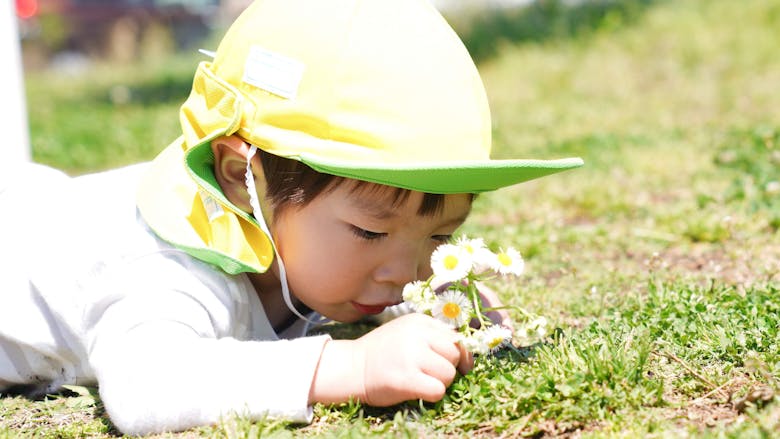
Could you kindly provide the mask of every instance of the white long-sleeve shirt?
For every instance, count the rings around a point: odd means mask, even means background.
[[[72,179],[45,166],[29,165],[0,176],[0,393],[14,387],[30,393],[54,392],[63,384],[97,384],[108,415],[119,430],[128,434],[174,431],[217,422],[220,417],[234,412],[256,418],[268,416],[306,422],[312,418],[307,396],[327,336],[302,337],[300,323],[279,336],[274,332],[261,303],[246,275],[231,276],[160,241],[135,212],[135,187],[146,164]]]

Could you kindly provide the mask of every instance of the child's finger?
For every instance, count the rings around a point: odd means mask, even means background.
[[[414,381],[412,386],[415,390],[416,395],[413,397],[422,399],[428,402],[436,402],[442,399],[446,391],[448,384],[446,384],[434,377],[424,374],[420,374],[418,378]]]
[[[459,348],[461,353],[460,358],[457,368],[458,372],[464,375],[471,371],[474,365],[474,358],[472,354],[466,350],[466,349],[462,344],[458,343]]]
[[[426,359],[424,364],[421,365],[421,369],[423,373],[434,378],[440,382],[446,387],[452,383],[456,374],[456,366],[449,360],[437,355],[433,355]]]
[[[462,355],[461,351],[461,347],[457,340],[457,333],[453,330],[442,323],[439,327],[435,328],[429,341],[429,345],[432,350],[455,366],[459,364]]]

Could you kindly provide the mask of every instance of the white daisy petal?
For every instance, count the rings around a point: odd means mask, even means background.
[[[496,256],[493,262],[493,269],[499,274],[520,276],[524,270],[524,260],[518,251],[511,247],[509,247],[501,250],[495,254]]]
[[[472,266],[472,257],[465,249],[453,244],[443,244],[434,251],[431,257],[431,266],[437,279],[443,282],[455,282],[460,280],[467,276],[471,270]]]
[[[433,316],[443,322],[448,324],[454,328],[459,328],[469,321],[472,313],[472,307],[469,301],[465,295],[458,291],[448,290],[443,293],[438,295],[433,306],[432,311]]]
[[[490,250],[486,247],[477,250],[473,256],[473,265],[475,274],[480,274],[484,273],[489,270],[494,270],[497,263],[497,255]]]
[[[547,322],[546,318],[542,316],[538,316],[521,326],[516,332],[521,344],[526,345],[530,345],[538,342],[544,339],[547,335]]]
[[[455,241],[455,245],[465,250],[472,255],[476,254],[479,250],[487,248],[482,238],[469,238],[466,236],[461,236]]]
[[[493,267],[492,260],[495,256],[492,251],[489,250],[482,238],[469,238],[465,236],[461,236],[456,240],[455,245],[467,251],[471,255],[472,261],[472,270],[474,274],[481,274]]]
[[[483,342],[490,352],[497,350],[506,340],[511,339],[512,333],[509,329],[499,325],[493,325],[479,332]]]
[[[436,299],[436,296],[427,283],[422,281],[414,281],[405,285],[402,295],[404,301],[408,302],[415,311],[424,313],[430,311]]]
[[[489,350],[488,346],[484,342],[483,338],[479,332],[469,335],[462,335],[458,340],[465,349],[469,352],[476,354],[487,354]]]

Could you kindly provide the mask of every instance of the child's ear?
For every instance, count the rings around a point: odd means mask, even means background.
[[[246,212],[252,212],[245,177],[247,160],[250,145],[238,136],[232,135],[216,138],[210,144],[215,157],[214,170],[216,178],[226,197],[236,206]]]

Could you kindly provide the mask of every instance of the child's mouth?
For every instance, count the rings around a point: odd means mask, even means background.
[[[363,314],[369,315],[373,315],[381,313],[387,307],[391,305],[391,304],[368,305],[362,304],[352,301],[351,303],[356,310]]]

